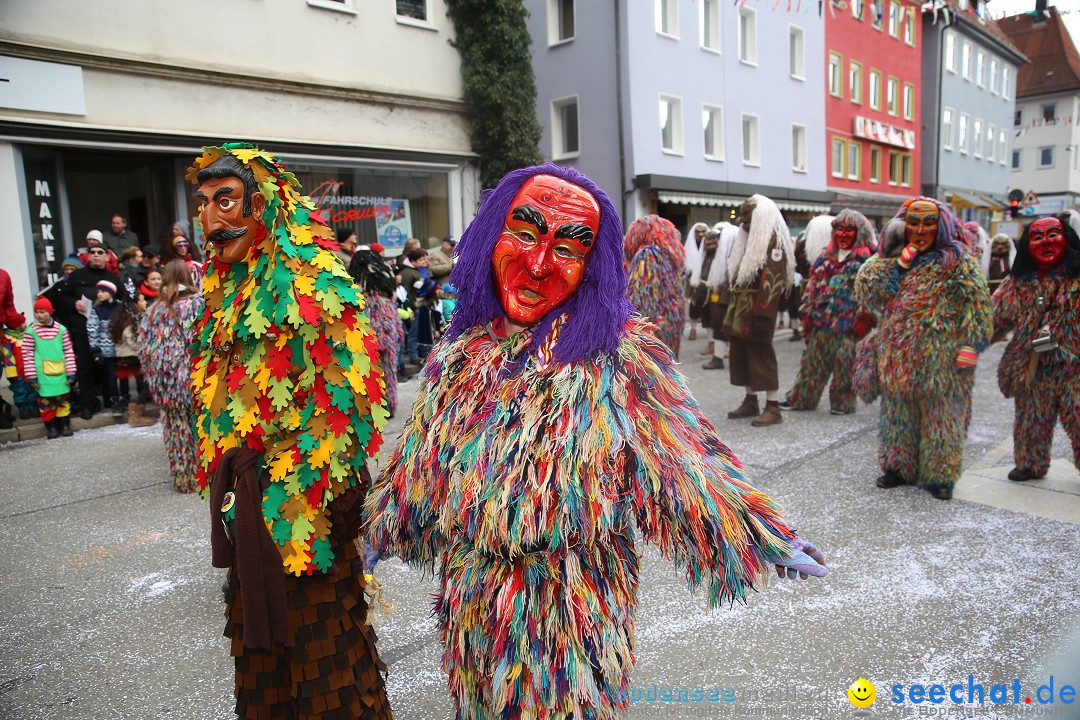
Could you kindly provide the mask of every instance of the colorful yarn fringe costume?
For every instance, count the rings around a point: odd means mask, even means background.
[[[1080,469],[1080,238],[1063,222],[1068,247],[1066,261],[1040,278],[1032,262],[1028,241],[1030,227],[1025,229],[1018,246],[1013,275],[1005,279],[993,297],[995,338],[1014,332],[998,367],[998,383],[1004,396],[1014,398],[1015,414],[1013,437],[1015,468],[1033,478],[1043,478],[1049,469],[1054,429],[1059,418],[1071,442],[1075,464]],[[1044,327],[1058,343],[1058,348],[1045,352],[1035,352],[1032,343]]]
[[[893,473],[909,484],[917,483],[929,490],[951,490],[959,478],[974,381],[974,358],[967,354],[983,350],[991,338],[992,316],[986,281],[975,258],[966,251],[958,218],[937,200],[919,197],[906,201],[883,235],[880,253],[866,260],[855,279],[855,301],[881,313],[880,326],[871,340],[876,347],[876,368],[882,403],[880,421],[880,464],[886,474]],[[930,202],[937,207],[938,225],[934,247],[910,260],[908,269],[904,269],[903,238],[904,224],[912,202]],[[967,367],[957,367],[963,351]],[[890,233],[897,226],[901,235]]]
[[[870,255],[875,244],[875,233],[869,221],[858,211],[845,209],[830,223],[837,226],[854,226],[857,230],[857,237],[849,251],[841,251],[834,238],[813,263],[803,291],[800,313],[806,338],[806,346],[794,385],[787,395],[787,402],[794,409],[807,410],[816,408],[831,374],[832,380],[829,389],[830,408],[835,413],[848,414],[855,411],[856,399],[852,383],[856,343],[872,329],[876,318],[853,299],[855,278],[859,269]]]
[[[226,615],[236,664],[236,713],[246,717],[390,717],[372,630],[367,625],[363,561],[354,548],[368,476],[365,462],[377,451],[387,415],[377,342],[364,311],[362,296],[335,254],[333,234],[295,178],[271,155],[246,143],[206,148],[186,177],[198,188],[204,230],[213,252],[202,285],[206,308],[198,323],[192,373],[199,449],[198,485],[210,498],[214,565],[230,568],[231,597]],[[235,240],[218,244],[243,199],[251,246],[242,259],[231,263],[223,258]]]
[[[190,294],[176,299],[171,307],[163,301],[154,302],[148,308],[140,323],[139,340],[139,358],[153,398],[160,409],[163,436],[169,463],[172,482],[178,492],[187,493],[196,491],[197,452],[198,446],[194,431],[194,396],[192,391],[190,346],[194,336],[196,322],[203,313],[204,305],[202,296]]]
[[[683,299],[682,278],[685,262],[685,252],[678,231],[671,222],[656,215],[649,215],[636,220],[628,230],[623,244],[628,278],[627,297],[633,307],[649,322],[656,326],[656,337],[667,346],[675,357],[679,356],[681,337],[686,317],[686,309]]]
[[[378,254],[366,247],[361,247],[356,250],[350,262],[349,273],[363,292],[366,311],[378,342],[388,412],[392,417],[397,408],[397,367],[399,346],[406,340],[406,332],[399,316],[394,298],[396,284],[393,272],[387,263]]]
[[[434,573],[439,568],[440,589],[434,605],[457,719],[507,718],[598,720],[625,717],[629,673],[634,662],[634,627],[639,561],[633,535],[635,527],[685,571],[690,589],[704,586],[709,607],[743,599],[764,580],[770,565],[803,543],[782,520],[774,503],[745,479],[739,459],[721,442],[689,392],[667,349],[626,303],[619,217],[603,192],[575,170],[549,164],[513,171],[488,195],[461,241],[451,281],[460,293],[452,324],[428,360],[414,409],[391,459],[369,493],[365,528],[373,545]],[[589,192],[600,205],[599,226],[583,282],[572,297],[531,327],[500,339],[493,330],[506,321],[492,281],[493,253],[520,188],[537,175],[557,178]]]

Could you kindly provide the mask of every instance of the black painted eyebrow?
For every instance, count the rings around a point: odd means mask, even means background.
[[[216,200],[223,195],[234,192],[234,188],[230,186],[224,186],[215,191],[213,199]]]
[[[539,230],[540,234],[546,234],[548,231],[547,223],[542,213],[535,207],[531,205],[526,204],[517,207],[513,210],[512,219],[527,222],[533,225]]]
[[[594,238],[594,234],[591,228],[586,225],[578,223],[569,223],[561,226],[555,231],[554,238],[557,239],[565,238],[578,240],[583,245],[587,247],[592,244]]]

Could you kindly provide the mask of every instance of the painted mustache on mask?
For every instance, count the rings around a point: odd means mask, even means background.
[[[247,228],[232,228],[217,231],[207,236],[207,240],[212,243],[219,244],[223,244],[243,236],[247,233]]]

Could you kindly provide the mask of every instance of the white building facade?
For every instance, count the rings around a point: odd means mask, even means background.
[[[448,42],[454,35],[443,0],[249,0],[245,2],[191,0],[181,3],[146,3],[139,0],[99,0],[93,3],[38,0],[0,5],[0,107],[0,265],[12,275],[18,309],[29,310],[34,294],[54,280],[64,256],[81,246],[92,228],[108,234],[111,215],[122,214],[143,245],[165,243],[175,220],[190,220],[197,243],[201,240],[191,188],[183,179],[184,170],[204,145],[233,140],[251,141],[280,156],[323,209],[334,230],[355,229],[362,242],[382,241],[391,252],[408,237],[459,236],[472,216],[480,187],[464,114],[459,54]],[[396,222],[379,223],[390,207]]]

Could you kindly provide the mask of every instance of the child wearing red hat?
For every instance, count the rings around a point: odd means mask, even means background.
[[[39,297],[33,306],[35,322],[24,334],[22,346],[24,377],[37,392],[41,418],[46,428],[48,439],[55,439],[60,436],[70,437],[72,433],[70,425],[70,405],[68,401],[68,394],[76,373],[75,358],[69,333],[66,328],[53,320],[53,306],[47,298]]]

